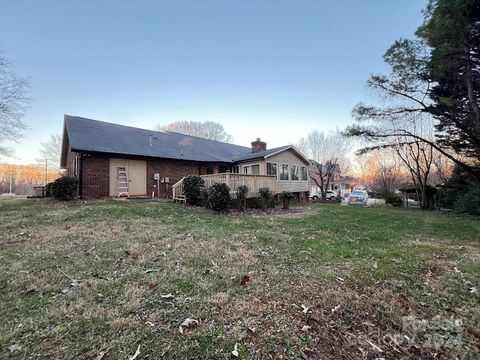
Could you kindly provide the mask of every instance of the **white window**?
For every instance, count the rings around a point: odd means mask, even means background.
[[[267,162],[267,175],[270,175],[277,176],[277,165],[278,164],[274,163]]]
[[[244,166],[243,169],[244,174],[260,175],[260,165],[258,164],[255,165],[252,165]]]
[[[282,165],[280,169],[280,180],[289,180],[289,175],[288,171],[289,167],[288,164],[282,164]]]
[[[307,176],[307,168],[303,166],[301,168],[301,180],[306,181],[308,177]]]
[[[295,165],[291,165],[290,170],[291,168],[291,180],[299,180],[299,166]]]

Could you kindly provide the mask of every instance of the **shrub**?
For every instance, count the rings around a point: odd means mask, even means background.
[[[78,182],[78,178],[71,176],[64,176],[54,181],[51,186],[51,192],[52,196],[59,200],[65,201],[69,201],[73,199],[77,196]]]
[[[385,200],[386,204],[389,204],[395,207],[399,207],[401,206],[403,202],[401,197],[394,195],[388,195]]]
[[[454,204],[454,211],[458,213],[469,214],[469,215],[480,216],[480,185],[472,186],[465,192],[460,195]]]
[[[188,176],[184,178],[183,184],[184,192],[186,199],[186,204],[193,205],[197,206],[202,204],[202,190],[204,187],[204,181],[201,177],[196,175],[191,175],[193,176]]]
[[[291,199],[294,198],[294,194],[291,192],[287,191],[283,191],[280,196],[282,200],[283,204],[283,209],[289,209]]]
[[[247,185],[241,185],[239,186],[238,186],[236,195],[237,201],[237,206],[239,211],[244,211],[246,207],[246,199],[249,189]]]
[[[207,191],[207,206],[216,211],[224,211],[228,210],[230,203],[231,199],[230,194],[230,188],[224,183],[214,183]]]
[[[45,189],[45,196],[47,197],[51,197],[53,196],[52,191],[53,182],[50,182],[46,184]]]
[[[271,199],[273,195],[271,190],[267,187],[263,187],[259,189],[259,193],[262,200],[263,209],[265,210],[268,206],[268,204]]]

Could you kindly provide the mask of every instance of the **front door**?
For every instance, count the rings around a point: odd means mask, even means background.
[[[118,168],[124,168],[127,174],[128,191],[129,195],[146,195],[146,161],[138,160],[120,159],[116,159],[112,158],[110,161],[110,196],[118,196],[118,176],[117,174]]]

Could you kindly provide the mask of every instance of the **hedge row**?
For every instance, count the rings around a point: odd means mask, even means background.
[[[232,204],[240,211],[244,211],[247,206],[247,196],[249,189],[247,185],[242,185],[237,188],[236,201],[233,203],[230,193],[230,188],[224,183],[216,183],[206,190],[204,180],[199,176],[193,175],[185,177],[183,184],[186,201],[187,204],[197,206],[204,206],[216,211],[228,211]],[[264,210],[272,204],[273,194],[269,187],[259,188],[259,198],[257,198]],[[288,210],[291,199],[295,196],[290,192],[283,192],[280,196],[283,202],[283,208]]]

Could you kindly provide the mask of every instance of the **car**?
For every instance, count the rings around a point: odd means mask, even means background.
[[[364,206],[367,205],[368,198],[368,194],[366,191],[362,190],[354,190],[353,192],[349,194],[348,199],[347,201],[348,205],[360,205]]]
[[[334,191],[328,190],[326,193],[326,199],[329,200],[333,201],[337,199],[338,197],[337,193]],[[320,192],[313,192],[312,194],[311,192],[310,198],[313,200],[317,200],[322,198],[322,193]]]

